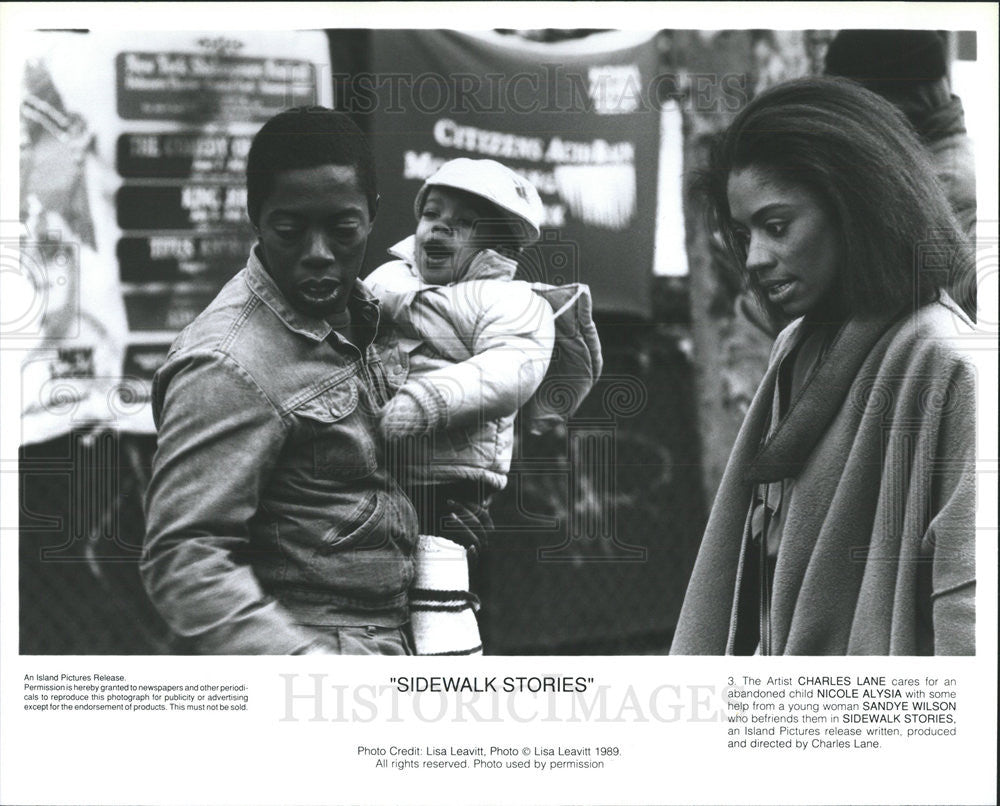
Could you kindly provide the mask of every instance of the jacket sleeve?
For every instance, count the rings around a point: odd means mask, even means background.
[[[148,595],[176,634],[193,641],[200,652],[217,654],[284,654],[305,651],[318,636],[296,626],[280,605],[264,593],[249,564],[240,558],[249,545],[248,523],[257,511],[262,491],[285,440],[285,426],[267,399],[241,367],[211,355],[188,358],[168,364],[153,383],[159,438],[146,500],[147,531],[140,570]]]
[[[467,284],[469,293],[479,296],[479,314],[469,328],[453,322],[451,334],[438,334],[436,345],[452,355],[464,348],[468,358],[408,380],[385,413],[390,429],[394,404],[412,412],[414,402],[423,414],[419,430],[471,426],[513,414],[529,399],[542,381],[550,363],[555,336],[553,315],[549,304],[535,294],[527,284],[485,281]],[[421,317],[418,303],[425,292],[421,292],[411,307],[411,317],[418,323]]]
[[[925,548],[933,555],[931,601],[935,655],[975,655],[975,602],[976,580],[975,556],[976,478],[974,453],[975,389],[971,366],[961,363],[951,377],[947,397],[942,397],[944,411],[938,442],[938,456],[932,479],[934,515],[925,536]]]

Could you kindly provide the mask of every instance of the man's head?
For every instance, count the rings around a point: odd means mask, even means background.
[[[258,255],[291,306],[318,319],[344,310],[362,264],[377,205],[374,164],[370,148],[362,132],[346,115],[320,107],[304,107],[284,111],[267,122],[254,138],[247,160],[247,211],[259,239]]]
[[[830,44],[825,59],[825,74],[854,80],[893,103],[903,112],[917,131],[921,133],[926,118],[941,105],[949,102],[950,94],[947,78],[947,57],[945,43],[935,31],[919,30],[864,30],[841,30]]]
[[[907,87],[914,84],[938,81],[946,76],[947,65],[944,41],[936,32],[921,30],[861,30],[841,30],[830,44],[825,57],[825,74],[850,78],[861,83],[869,89],[883,95],[906,91]]]

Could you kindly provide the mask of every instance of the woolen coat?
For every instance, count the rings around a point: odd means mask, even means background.
[[[765,438],[780,362],[796,344],[803,320],[794,321],[778,336],[767,371],[739,433],[713,506],[688,588],[671,650],[673,654],[721,654],[733,652],[736,618],[736,600],[749,543],[746,524],[755,484],[793,478],[795,491],[788,508],[771,587],[771,653],[803,655],[974,654],[975,548],[975,394],[973,366],[957,349],[954,338],[966,320],[952,300],[945,296],[907,316],[848,321],[837,333],[826,354],[812,370],[776,428]]]

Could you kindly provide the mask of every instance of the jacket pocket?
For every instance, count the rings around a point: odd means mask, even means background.
[[[305,439],[310,442],[313,456],[313,469],[317,476],[342,481],[352,481],[371,476],[377,469],[377,456],[373,433],[374,421],[359,403],[359,391],[352,379],[315,396],[295,409],[294,413],[306,427]]]
[[[373,532],[377,531],[385,516],[385,506],[383,497],[373,490],[364,495],[356,508],[337,522],[322,536],[322,544],[316,551],[321,554],[334,550],[342,549],[352,544],[358,544],[359,548],[377,548],[373,545],[364,545]]]
[[[410,352],[420,346],[420,341],[398,337],[376,342],[376,347],[383,365],[390,396],[394,396],[404,384],[408,376],[410,361]]]
[[[359,397],[357,388],[353,382],[348,381],[324,391],[305,402],[295,409],[295,413],[316,422],[330,424],[342,421],[356,411],[358,405]]]
[[[358,495],[356,506],[333,512],[323,525],[319,525],[308,547],[299,545],[299,566],[290,568],[286,581],[295,588],[311,590],[311,596],[319,595],[323,600],[348,609],[366,609],[398,606],[394,602],[408,587],[413,575],[409,546],[415,539],[415,522],[406,533],[400,531],[411,522],[412,512],[400,514],[399,505],[408,503],[397,494],[377,488]]]

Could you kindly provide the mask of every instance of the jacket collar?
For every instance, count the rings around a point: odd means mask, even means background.
[[[388,249],[389,254],[405,262],[414,276],[417,274],[415,267],[415,236],[411,235]]]
[[[254,247],[251,251],[247,264],[246,283],[251,292],[261,299],[264,303],[289,330],[318,342],[328,338],[333,329],[325,320],[312,317],[297,310],[290,305],[261,262]],[[378,322],[379,306],[378,301],[361,281],[356,281],[348,304],[352,310],[366,312],[372,321]]]
[[[747,483],[773,482],[796,476],[840,409],[861,367],[873,348],[899,317],[894,314],[868,320],[849,320],[838,331],[825,355],[807,378],[796,397],[791,401],[788,411],[750,462],[745,474]],[[802,320],[792,325],[797,329],[774,361],[762,386],[773,391],[781,361],[796,344],[801,333]]]

